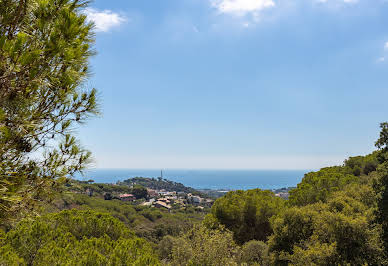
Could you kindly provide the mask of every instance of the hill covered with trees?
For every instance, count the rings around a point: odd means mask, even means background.
[[[128,185],[130,186],[139,185],[143,186],[147,188],[158,190],[174,191],[179,192],[191,193],[195,195],[199,195],[202,193],[190,187],[187,187],[181,183],[176,182],[169,180],[161,178],[151,178],[139,177],[135,177],[122,181],[123,182],[118,182],[119,185]]]

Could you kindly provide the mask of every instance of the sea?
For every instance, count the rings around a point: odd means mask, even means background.
[[[186,186],[198,189],[227,190],[243,190],[256,188],[265,189],[276,189],[288,187],[295,187],[302,179],[305,173],[311,172],[313,170],[195,170],[173,169],[162,169],[163,178],[173,181],[181,183]],[[161,170],[147,169],[91,169],[86,171],[81,175],[76,176],[76,179],[83,181],[91,179],[98,183],[114,183],[135,177],[141,177],[156,178],[161,176]]]

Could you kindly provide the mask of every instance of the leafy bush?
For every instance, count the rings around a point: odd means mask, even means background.
[[[267,244],[261,241],[253,240],[251,240],[243,245],[241,249],[240,262],[242,263],[246,263],[249,265],[256,264],[266,266],[264,265],[269,265],[269,250]]]
[[[237,265],[239,253],[239,248],[235,243],[233,239],[233,235],[230,231],[224,230],[210,230],[202,226],[198,227],[194,227],[193,229],[183,236],[178,238],[168,238],[162,243],[168,243],[169,246],[163,251],[163,259],[170,258],[171,265]],[[171,245],[173,249],[169,249]],[[171,254],[167,254],[170,250]]]
[[[306,174],[303,179],[302,182],[297,185],[297,188],[290,191],[289,201],[288,203],[293,206],[303,206],[319,202],[325,202],[330,194],[334,192],[342,190],[346,185],[353,183],[357,183],[359,180],[359,178],[353,175],[348,173],[344,167],[341,167],[332,167],[324,168],[319,171]]]
[[[0,249],[0,261],[8,261],[12,260],[24,262],[29,265],[60,265],[64,264],[71,265],[141,265],[158,264],[158,261],[150,245],[144,240],[135,237],[133,233],[127,229],[125,225],[118,220],[108,215],[90,211],[84,211],[72,210],[44,216],[33,221],[29,220],[24,220],[18,224],[15,228],[6,234],[3,241],[4,246]]]
[[[277,264],[284,263],[289,263],[297,265],[315,264],[322,265],[350,265],[381,264],[384,260],[381,237],[381,230],[379,225],[374,224],[374,209],[377,204],[370,201],[370,197],[374,193],[369,186],[351,185],[344,190],[333,194],[327,199],[327,203],[316,203],[301,207],[293,207],[286,210],[273,220],[274,234],[270,237],[269,246],[273,256],[273,263]]]
[[[272,230],[270,222],[271,217],[281,212],[284,207],[284,200],[277,197],[271,191],[263,191],[259,189],[243,191],[235,191],[227,193],[224,197],[217,199],[211,209],[211,214],[212,218],[208,216],[207,221],[212,220],[212,227],[214,228],[215,223],[221,224],[234,233],[234,239],[241,244],[253,239],[257,240],[266,241],[267,237],[272,234]],[[210,223],[207,223],[210,227]]]

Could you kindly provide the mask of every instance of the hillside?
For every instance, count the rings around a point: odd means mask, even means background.
[[[131,193],[132,189],[127,186],[122,186],[107,184],[90,184],[70,179],[63,192],[49,204],[46,204],[43,208],[42,213],[55,213],[64,210],[78,209],[79,210],[91,210],[109,214],[118,219],[130,228],[137,236],[145,238],[154,243],[159,242],[164,236],[169,235],[176,236],[186,231],[194,225],[201,222],[206,214],[209,212],[209,208],[198,208],[192,205],[181,206],[176,204],[171,210],[160,209],[142,205],[146,199],[140,199],[132,202],[128,202],[120,200],[118,195],[122,193]],[[112,195],[112,199],[106,200],[104,196],[108,193]]]
[[[176,182],[169,180],[161,178],[156,178],[135,177],[122,181],[123,182],[118,182],[118,185],[125,185],[130,186],[139,185],[143,186],[147,188],[158,190],[174,191],[178,192],[191,193],[195,195],[201,195],[201,192],[193,188],[189,187],[187,187],[181,183]]]

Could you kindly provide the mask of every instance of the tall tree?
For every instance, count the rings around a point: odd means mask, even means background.
[[[0,0],[0,225],[8,217],[23,210],[31,209],[34,204],[47,196],[48,191],[57,184],[60,179],[81,170],[90,159],[90,153],[80,147],[72,132],[76,125],[84,122],[89,117],[98,113],[95,90],[86,88],[86,80],[89,75],[88,60],[93,53],[92,45],[94,41],[93,24],[88,22],[82,10],[87,4],[86,0]]]
[[[212,227],[218,223],[233,232],[235,241],[239,244],[242,244],[251,240],[257,240],[266,241],[268,236],[272,234],[272,228],[270,224],[270,219],[281,212],[284,207],[284,200],[277,197],[270,191],[263,191],[259,189],[253,189],[255,190],[239,191],[233,191],[228,193],[223,197],[216,200],[211,209],[211,213],[206,219],[205,223],[208,227]]]
[[[385,252],[387,257],[388,253],[388,123],[380,123],[381,130],[379,139],[376,141],[375,145],[379,150],[378,159],[380,163],[377,169],[378,179],[375,185],[375,189],[379,196],[378,199],[378,203],[377,220],[382,226],[383,231],[382,236],[384,242]]]

